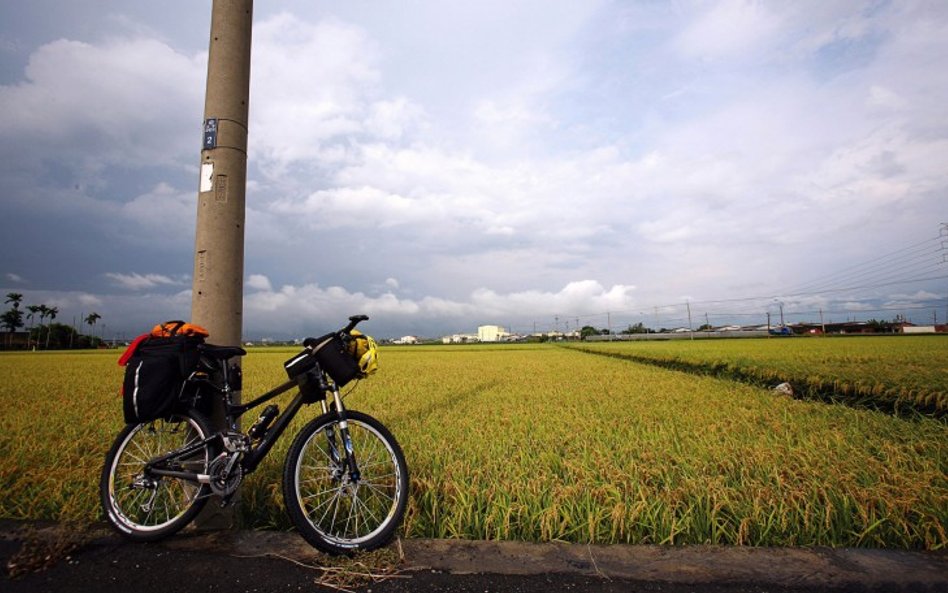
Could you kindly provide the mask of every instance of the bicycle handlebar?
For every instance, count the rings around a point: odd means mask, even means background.
[[[356,325],[362,321],[368,320],[370,318],[366,315],[363,314],[359,315],[349,316],[349,324],[340,332],[346,334],[350,333],[352,329],[354,329]]]
[[[343,328],[335,333],[340,334],[350,334],[357,324],[370,318],[366,315],[362,314],[362,315],[349,316],[349,323]],[[311,349],[318,345],[318,341],[317,338],[311,337],[307,337],[303,342],[304,348]]]

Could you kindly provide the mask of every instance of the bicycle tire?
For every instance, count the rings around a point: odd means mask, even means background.
[[[202,440],[212,433],[208,421],[198,412],[193,410],[147,423],[126,425],[116,438],[106,458],[100,480],[100,498],[105,517],[110,525],[123,536],[134,541],[156,541],[175,533],[188,524],[206,504],[211,489],[205,484],[200,485],[183,479],[166,477],[147,478],[142,471],[147,460],[181,447],[188,443]],[[202,473],[206,472],[207,464],[215,457],[212,447],[208,444],[191,460],[182,465],[182,469]]]
[[[348,427],[361,476],[357,482],[352,482],[347,470],[328,454],[329,438],[325,430],[330,427],[338,436],[339,420],[335,413],[324,414],[307,424],[295,438],[286,459],[283,483],[284,499],[289,517],[305,540],[321,551],[335,555],[372,550],[387,544],[400,526],[408,500],[408,471],[403,452],[394,437],[378,420],[364,413],[349,411],[347,415]]]

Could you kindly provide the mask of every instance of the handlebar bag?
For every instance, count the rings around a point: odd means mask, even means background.
[[[203,337],[184,336],[166,338],[150,337],[138,344],[132,356],[127,360],[123,384],[123,412],[126,423],[140,423],[147,422],[170,415],[175,411],[186,379],[196,367],[199,359],[198,345],[203,342]]]
[[[318,345],[314,348],[313,353],[320,366],[333,380],[340,387],[344,386],[359,375],[359,366],[347,350],[346,346],[338,334],[329,334],[319,339]]]
[[[359,366],[347,349],[339,335],[335,333],[330,333],[316,339],[316,344],[311,351],[305,351],[283,363],[290,379],[295,379],[300,375],[315,368],[316,364],[331,377],[338,387],[342,387],[359,376]]]

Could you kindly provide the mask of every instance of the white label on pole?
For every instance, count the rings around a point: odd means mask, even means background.
[[[200,186],[200,192],[208,192],[213,189],[213,185],[212,181],[214,168],[213,163],[203,163],[201,167]]]

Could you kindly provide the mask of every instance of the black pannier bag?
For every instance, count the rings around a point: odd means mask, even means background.
[[[169,337],[150,337],[140,342],[126,364],[123,386],[123,410],[125,423],[142,423],[168,416],[177,410],[185,387],[185,381],[197,366],[199,359],[198,345],[204,342],[203,337],[185,336]]]

